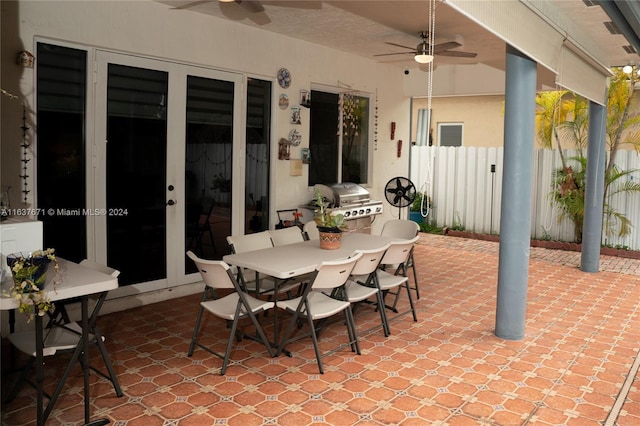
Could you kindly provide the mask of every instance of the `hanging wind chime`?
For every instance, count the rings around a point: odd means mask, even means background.
[[[30,144],[27,138],[28,132],[30,128],[27,124],[26,107],[23,103],[22,127],[21,125],[22,133],[22,141],[21,145],[22,149],[22,173],[19,177],[23,179],[23,187],[22,191],[23,195],[23,201],[26,205],[27,201],[27,196],[30,191],[28,188],[28,180],[29,176],[27,173],[28,169],[27,165],[31,159],[29,157],[29,150]]]

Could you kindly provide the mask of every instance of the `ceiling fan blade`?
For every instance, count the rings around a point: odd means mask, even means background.
[[[251,21],[258,25],[264,25],[270,23],[271,21],[267,14],[265,13],[255,13],[247,17],[251,20]]]
[[[475,58],[477,55],[477,53],[468,52],[456,51],[444,51],[437,54],[440,56],[456,57],[465,58]]]
[[[401,55],[405,55],[410,54],[414,55],[416,53],[414,52],[401,52],[397,53],[393,53],[379,54],[372,55],[375,56],[384,56]]]
[[[403,48],[408,49],[412,51],[415,51],[415,47],[410,47],[394,43],[390,42],[386,42],[384,43],[390,45]]]
[[[190,1],[173,7],[172,9],[178,10],[191,8],[201,4],[208,3],[213,0],[199,0],[197,1]]]
[[[235,2],[239,4],[246,9],[251,12],[256,13],[260,13],[265,11],[264,7],[260,4],[260,2],[253,0],[235,0]]]
[[[314,10],[318,10],[322,9],[322,1],[306,0],[277,0],[273,1],[261,1],[262,4],[284,7],[301,9]]]
[[[452,49],[459,47],[461,47],[461,44],[457,42],[453,41],[449,42],[448,42],[437,44],[433,47],[434,54],[438,54],[444,51]]]
[[[232,2],[218,2],[218,5],[222,14],[227,18],[236,21],[241,21],[245,19],[248,19],[257,25],[264,25],[270,23],[271,21],[262,7],[259,3],[254,1],[237,0]],[[256,5],[263,10],[256,9],[255,6]]]

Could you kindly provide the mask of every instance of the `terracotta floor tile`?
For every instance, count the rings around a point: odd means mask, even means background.
[[[198,347],[191,358],[187,354],[200,295],[193,295],[100,317],[99,323],[125,396],[117,398],[110,382],[95,374],[90,375],[92,414],[108,418],[116,425],[259,425],[356,424],[364,426],[385,424],[450,426],[477,425],[528,425],[601,426],[611,411],[638,352],[640,309],[640,276],[621,274],[615,258],[601,261],[602,273],[580,273],[577,262],[568,265],[557,252],[532,248],[525,338],[518,341],[505,341],[493,335],[498,252],[496,243],[423,234],[414,251],[423,299],[416,300],[419,322],[405,316],[391,323],[392,335],[386,339],[380,329],[359,336],[362,356],[345,349],[324,357],[325,374],[319,374],[311,339],[305,338],[287,345],[293,356],[267,357],[265,347],[249,339],[234,343],[227,375],[219,376],[222,361]],[[82,370],[76,365],[46,426],[82,424]],[[34,418],[34,391],[25,385],[13,402],[2,402],[2,426],[32,425]],[[617,426],[640,426],[640,389],[632,385],[616,420]],[[205,314],[201,332],[202,342],[223,349],[229,334],[222,321]],[[322,350],[333,349],[336,343],[347,341],[344,325],[339,321],[327,326],[319,338]],[[47,361],[46,388],[52,390],[68,358],[57,357]],[[378,325],[379,314],[366,305],[355,314],[359,331]],[[6,394],[15,377],[2,380],[2,396]],[[8,345],[2,344],[2,367],[6,370]],[[273,327],[265,320],[267,334],[272,335]],[[400,309],[408,307],[403,293]],[[251,332],[253,327],[243,324],[244,331]],[[94,347],[89,354],[96,360]]]

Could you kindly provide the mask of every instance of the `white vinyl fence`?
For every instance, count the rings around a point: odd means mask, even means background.
[[[418,190],[426,192],[431,196],[432,206],[425,220],[440,226],[459,226],[470,232],[499,234],[503,170],[503,148],[411,146],[411,179]],[[566,241],[574,241],[574,225],[567,219],[559,220],[561,213],[552,203],[549,195],[554,171],[560,168],[561,164],[558,150],[539,149],[535,151],[531,234],[532,238]],[[609,198],[608,204],[625,215],[633,225],[631,234],[625,237],[603,234],[602,243],[614,247],[618,246],[636,250],[640,249],[640,193],[622,193]],[[615,164],[622,170],[635,170],[631,175],[618,179],[617,185],[621,185],[630,180],[640,181],[640,157],[635,151],[618,151]],[[576,151],[564,150],[565,160],[576,156]]]

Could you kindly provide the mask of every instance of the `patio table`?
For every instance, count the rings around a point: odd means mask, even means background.
[[[398,238],[359,233],[343,233],[341,248],[334,250],[321,249],[318,240],[312,240],[235,254],[223,255],[224,262],[237,267],[246,268],[277,278],[274,291],[274,301],[276,305],[274,312],[274,343],[278,345],[278,324],[277,320],[278,312],[277,306],[279,282],[285,280],[313,272],[320,263],[344,258],[351,255],[357,250],[372,250],[382,247]]]
[[[89,352],[88,348],[90,327],[89,323],[90,317],[96,316],[108,292],[118,287],[118,281],[115,277],[82,266],[78,264],[58,257],[59,273],[55,273],[52,262],[49,266],[44,287],[49,297],[52,302],[76,298],[81,298],[82,319],[80,323],[83,333],[69,362],[68,371],[81,355],[84,380],[84,404],[85,424],[90,422],[89,403]],[[61,379],[45,410],[44,403],[43,377],[44,379],[43,317],[36,315],[34,321],[34,329],[36,368],[37,406],[36,420],[38,426],[43,426],[56,401],[68,373]],[[18,302],[14,299],[3,295],[8,292],[12,282],[12,276],[8,273],[2,280],[2,295],[0,299],[0,310],[6,310],[11,311],[18,308]],[[99,295],[92,316],[88,311],[88,297],[95,294]],[[58,281],[54,290],[53,285],[54,279]]]

